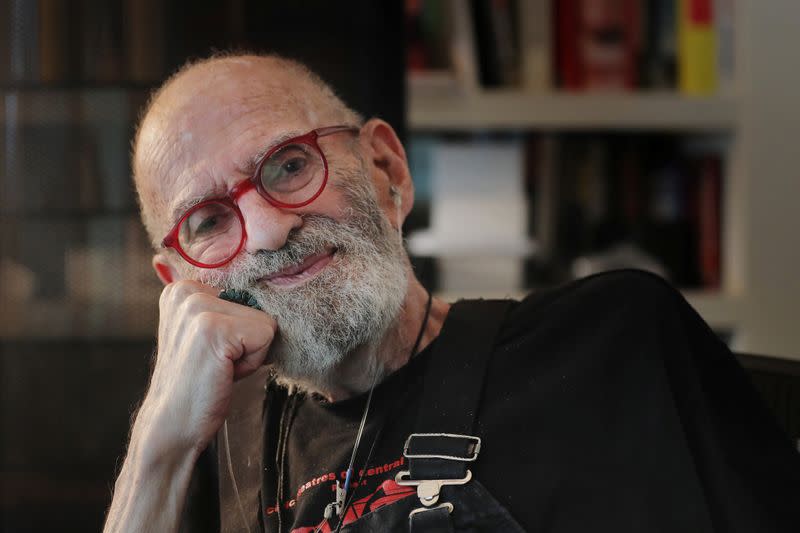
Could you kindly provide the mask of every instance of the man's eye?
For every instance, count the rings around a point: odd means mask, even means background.
[[[213,238],[228,231],[232,226],[234,214],[230,208],[222,204],[212,203],[201,208],[194,212],[183,226],[184,232],[182,237],[186,243],[190,243],[196,240]]]
[[[301,172],[306,167],[307,163],[306,159],[301,157],[295,157],[283,163],[282,168],[284,174],[295,174]]]
[[[316,171],[320,166],[305,146],[291,145],[280,150],[266,161],[261,170],[260,180],[263,187],[269,192],[282,194],[293,192],[300,189],[313,179]]]
[[[218,221],[217,216],[210,216],[201,221],[195,230],[196,235],[202,235],[212,230],[217,225]]]

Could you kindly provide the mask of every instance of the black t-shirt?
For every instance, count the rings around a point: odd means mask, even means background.
[[[617,532],[665,531],[790,532],[800,524],[800,458],[765,408],[731,353],[676,291],[656,277],[636,271],[622,271],[590,277],[562,287],[537,293],[512,306],[502,326],[488,368],[475,430],[484,442],[472,473],[527,531],[546,532],[612,531]],[[303,394],[287,398],[285,390],[275,388],[268,397],[262,500],[266,531],[277,531],[276,498],[279,476],[283,470],[282,531],[311,532],[322,524],[325,506],[334,500],[336,479],[343,483],[367,394],[330,404]],[[426,366],[431,356],[459,357],[435,352],[436,341],[376,387],[366,427],[357,455],[351,491],[355,491],[344,523],[403,498],[417,498],[414,488],[397,486],[393,477],[408,466],[402,455],[403,443],[415,424]],[[277,444],[281,424],[288,435],[282,468]],[[333,518],[319,530],[334,531],[339,519]]]

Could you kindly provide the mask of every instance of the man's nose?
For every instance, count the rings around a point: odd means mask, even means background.
[[[247,237],[244,249],[249,253],[254,253],[260,250],[276,250],[285,245],[289,233],[292,229],[300,227],[303,222],[301,217],[296,211],[283,209],[273,206],[254,189],[239,198],[238,205],[242,213],[245,223],[245,229]]]

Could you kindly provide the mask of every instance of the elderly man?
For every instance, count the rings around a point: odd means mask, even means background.
[[[451,305],[432,297],[415,278],[402,245],[401,224],[413,205],[413,187],[403,147],[389,124],[375,118],[365,122],[304,66],[275,56],[219,56],[184,67],[154,94],[134,142],[133,167],[143,220],[156,249],[152,265],[165,286],[161,297],[157,357],[150,386],[133,424],[128,452],[116,485],[105,531],[175,531],[184,519],[190,530],[269,531],[556,531],[795,531],[800,521],[800,460],[762,407],[733,357],[675,291],[655,277],[631,271],[602,275],[534,295],[522,302],[461,302]],[[218,487],[209,487],[220,515],[199,524],[196,505],[186,512],[188,490],[200,456],[212,446]]]

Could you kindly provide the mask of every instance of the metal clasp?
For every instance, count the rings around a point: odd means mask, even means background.
[[[459,479],[420,480],[407,479],[410,475],[410,471],[402,471],[398,472],[395,478],[395,482],[399,485],[404,486],[416,486],[418,496],[422,504],[426,507],[431,507],[437,503],[440,495],[441,487],[445,485],[463,485],[469,482],[472,478],[471,470],[467,470],[465,478]]]
[[[404,444],[404,449],[403,453],[406,458],[411,459],[441,459],[457,461],[464,461],[471,462],[476,460],[481,448],[481,441],[480,437],[468,435],[441,433],[411,433]],[[464,457],[436,454],[409,454],[408,451],[413,438],[424,438],[426,437],[440,437],[458,439],[464,439],[473,442],[472,454]]]

